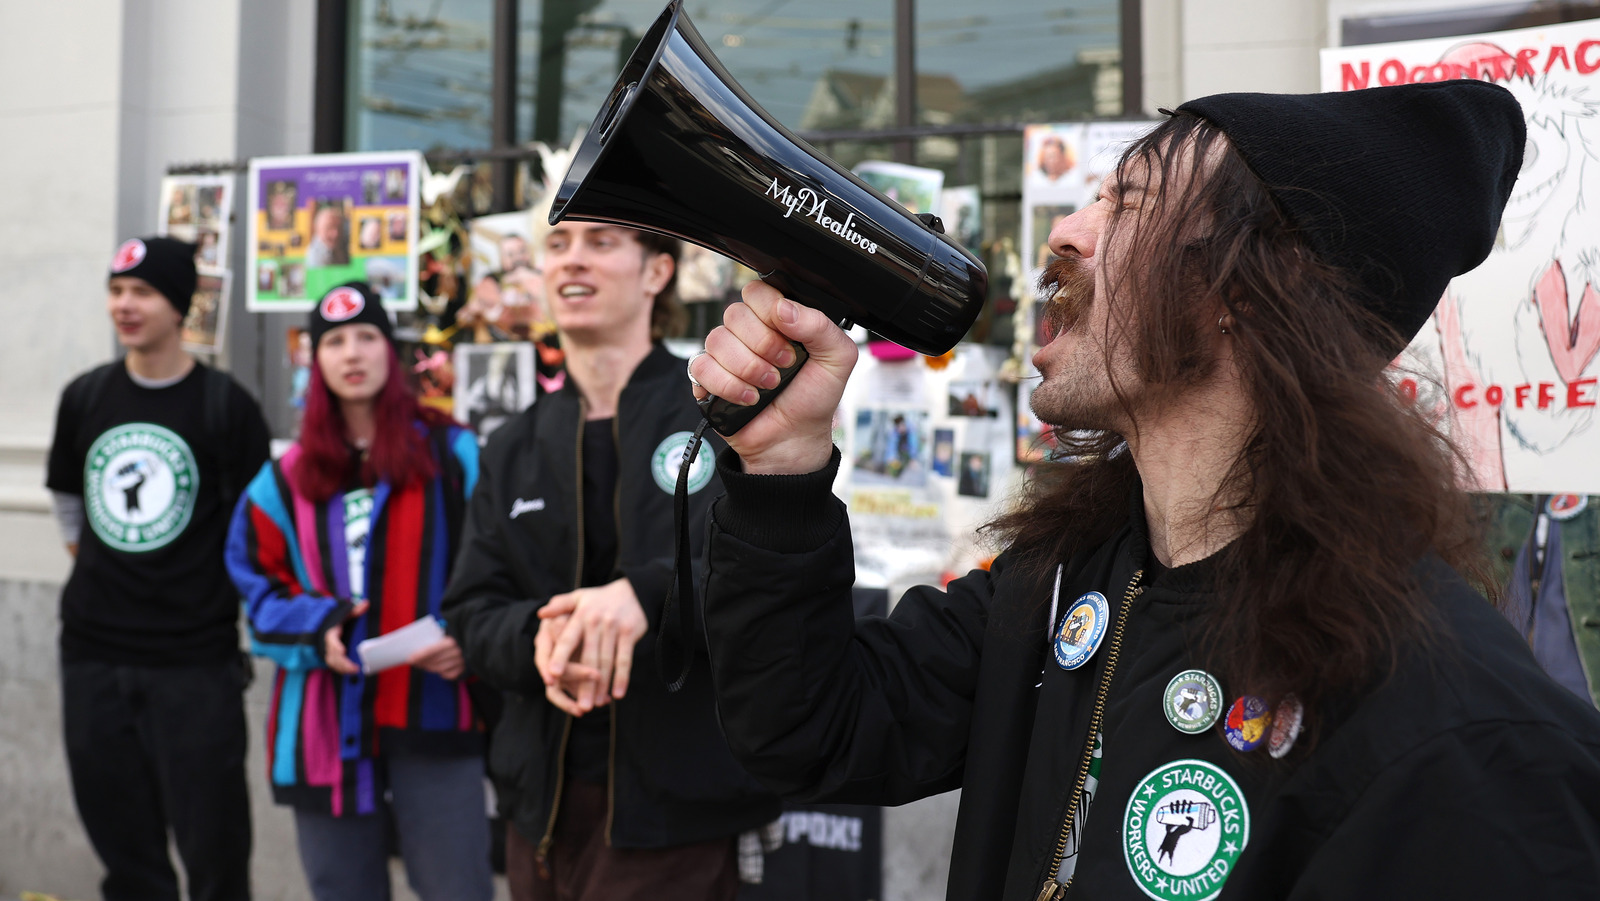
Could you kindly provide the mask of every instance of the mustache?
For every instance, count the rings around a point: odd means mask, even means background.
[[[1044,303],[1041,322],[1046,344],[1062,332],[1071,329],[1088,309],[1093,299],[1095,286],[1093,272],[1080,256],[1074,255],[1064,257],[1055,257],[1046,266],[1039,280],[1039,293]]]

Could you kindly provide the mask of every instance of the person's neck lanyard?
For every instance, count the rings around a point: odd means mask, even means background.
[[[683,605],[694,602],[694,595],[688,526],[688,484],[690,471],[700,449],[708,421],[703,418],[696,428],[683,452],[674,494],[674,571],[662,609],[657,658],[659,673],[670,694],[679,691],[686,683],[693,660],[688,621],[684,616]],[[679,658],[675,667],[671,658]]]
[[[1548,497],[1540,496],[1536,498],[1538,510],[1531,539],[1531,551],[1529,563],[1528,578],[1530,593],[1530,610],[1537,605],[1551,523],[1548,511]]]

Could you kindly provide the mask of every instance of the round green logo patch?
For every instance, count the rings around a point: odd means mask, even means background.
[[[665,492],[672,495],[675,491],[684,452],[693,435],[688,430],[671,434],[658,445],[653,454],[651,468],[656,484]],[[690,495],[704,488],[711,480],[714,470],[711,448],[703,444],[690,469],[687,488]]]
[[[88,522],[98,537],[110,547],[129,552],[148,552],[165,546],[182,533],[192,516],[200,479],[193,452],[182,438],[164,427],[147,423],[127,423],[106,431],[92,444],[85,462],[85,503]]]
[[[1163,710],[1171,726],[1186,734],[1198,734],[1211,728],[1220,716],[1223,701],[1220,684],[1213,676],[1201,670],[1191,669],[1177,674],[1168,684],[1163,695]]]
[[[1239,787],[1227,773],[1212,763],[1190,759],[1173,761],[1152,771],[1135,787],[1125,811],[1122,831],[1126,861],[1133,879],[1145,894],[1158,901],[1209,901],[1217,896],[1248,841],[1250,828],[1248,807]]]

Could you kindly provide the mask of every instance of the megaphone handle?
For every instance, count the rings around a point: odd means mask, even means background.
[[[797,358],[790,366],[779,369],[780,381],[775,387],[768,389],[758,389],[758,401],[748,406],[736,404],[714,396],[708,396],[698,402],[702,412],[712,428],[724,436],[731,436],[748,423],[776,398],[789,384],[809,356],[804,346],[797,342],[790,341]]]

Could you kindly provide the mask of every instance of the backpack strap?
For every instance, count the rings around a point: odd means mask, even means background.
[[[214,447],[223,448],[227,429],[227,412],[232,379],[225,371],[206,366],[203,387],[203,400],[204,432]],[[239,495],[239,489],[229,456],[222,452],[218,470],[219,488],[226,513],[230,518]]]

